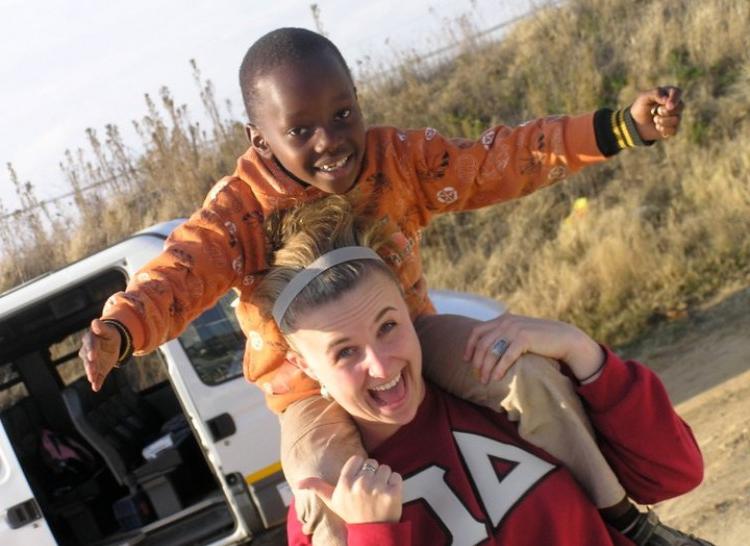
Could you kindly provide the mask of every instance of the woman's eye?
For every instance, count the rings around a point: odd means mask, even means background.
[[[381,335],[386,334],[394,329],[397,325],[398,324],[394,321],[387,321],[381,325],[380,330]]]
[[[348,119],[351,115],[351,109],[345,109],[338,112],[336,117],[343,120]]]
[[[288,132],[289,135],[295,137],[303,136],[307,133],[307,129],[303,127],[297,127],[290,129]]]
[[[354,347],[345,347],[339,351],[336,355],[336,362],[340,361],[345,360],[353,356],[356,352]]]

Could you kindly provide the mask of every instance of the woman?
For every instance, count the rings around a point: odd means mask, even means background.
[[[345,210],[322,206],[301,208],[284,221],[283,247],[275,253],[275,266],[255,292],[290,342],[289,360],[321,384],[321,389],[353,417],[370,458],[351,457],[334,484],[312,476],[295,485],[312,491],[346,522],[349,544],[496,544],[543,545],[708,544],[661,525],[652,514],[634,514],[620,526],[622,533],[609,526],[566,469],[545,452],[523,441],[508,416],[456,399],[424,382],[422,375],[422,352],[401,291],[389,268],[374,251],[388,238],[375,226],[358,237]],[[630,495],[639,502],[651,503],[686,492],[702,481],[702,457],[688,426],[676,415],[660,382],[646,367],[634,362],[624,362],[569,324],[509,315],[490,322],[470,344],[474,351],[487,351],[489,340],[504,339],[504,352],[491,372],[498,376],[527,351],[558,360],[579,383],[578,389],[601,440],[601,449]],[[289,544],[310,544],[310,538],[302,533],[292,505],[288,523]]]

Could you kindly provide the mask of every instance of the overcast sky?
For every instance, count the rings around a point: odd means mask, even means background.
[[[11,162],[23,182],[32,181],[39,199],[49,199],[70,191],[58,167],[66,148],[86,147],[85,130],[89,126],[102,133],[106,123],[116,123],[129,141],[135,141],[130,122],[145,115],[144,92],[156,96],[161,86],[168,86],[177,102],[187,104],[194,116],[202,110],[188,60],[195,59],[205,78],[213,80],[218,100],[231,99],[236,116],[243,115],[237,80],[237,68],[249,44],[266,32],[280,26],[299,26],[315,29],[309,1],[289,0],[224,0],[187,2],[183,0],[129,0],[125,2],[83,0],[0,0],[0,169],[0,200],[7,211],[20,206],[4,165]],[[484,29],[527,12],[533,0],[377,0],[363,3],[350,0],[317,0],[324,30],[339,47],[351,66],[368,56],[381,60],[390,51],[414,48],[423,52],[440,46],[440,32],[444,21],[469,12]]]

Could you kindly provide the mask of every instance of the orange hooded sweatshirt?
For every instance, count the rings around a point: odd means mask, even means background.
[[[420,232],[436,214],[475,209],[522,196],[567,177],[571,172],[606,159],[596,141],[594,113],[575,117],[548,117],[513,128],[498,126],[485,131],[477,141],[444,138],[432,128],[405,131],[385,126],[367,129],[366,148],[361,174],[347,194],[358,205],[365,204],[367,213],[395,224],[400,250],[394,265],[413,316],[434,311],[428,297],[419,254]],[[118,320],[129,331],[136,355],[148,353],[166,341],[177,337],[194,318],[211,306],[232,287],[239,291],[238,320],[247,338],[243,364],[245,378],[263,387],[270,383],[285,358],[286,344],[272,319],[267,321],[253,302],[253,291],[267,267],[268,248],[262,221],[270,212],[321,198],[326,194],[314,187],[305,187],[292,179],[276,164],[261,159],[251,147],[239,160],[234,175],[221,179],[209,192],[202,207],[170,235],[161,254],[141,269],[130,281],[125,292],[114,294],[105,305],[102,318]],[[288,392],[277,396],[265,389],[270,409],[280,412],[292,402],[319,392],[319,384],[300,374],[293,377]]]

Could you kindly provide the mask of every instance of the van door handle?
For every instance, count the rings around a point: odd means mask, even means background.
[[[236,426],[234,421],[230,414],[226,413],[223,413],[207,421],[207,424],[210,431],[215,442],[228,437],[236,433]]]
[[[10,528],[15,529],[22,527],[42,517],[41,512],[34,498],[28,500],[10,507],[7,511],[7,521]]]

